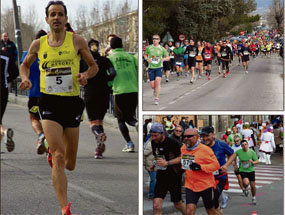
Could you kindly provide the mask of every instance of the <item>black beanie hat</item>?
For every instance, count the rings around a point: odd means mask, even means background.
[[[88,46],[90,49],[92,42],[93,44],[94,42],[99,49],[99,41],[92,39],[88,42]]]
[[[123,48],[122,39],[118,37],[113,37],[110,42],[110,45],[112,49],[121,48]]]

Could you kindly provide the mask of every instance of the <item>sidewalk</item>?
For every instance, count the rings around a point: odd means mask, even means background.
[[[13,93],[9,93],[9,96],[8,101],[11,103],[17,104],[22,106],[27,107],[28,98],[27,96],[19,95],[15,96],[15,94]],[[117,119],[112,115],[114,114],[106,113],[105,117],[104,118],[104,124],[105,124],[114,128],[119,128],[118,126]],[[88,117],[87,114],[86,109],[84,109],[84,121],[88,121]],[[136,132],[136,128],[131,126],[128,126],[129,131],[132,132]],[[28,109],[27,112],[28,114]]]

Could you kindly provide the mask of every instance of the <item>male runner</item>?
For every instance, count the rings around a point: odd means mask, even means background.
[[[228,46],[227,45],[226,41],[223,41],[220,51],[219,56],[221,60],[222,64],[223,75],[224,79],[226,77],[226,73],[228,75],[230,71],[229,70],[229,64],[231,60],[232,53],[230,47]]]
[[[29,116],[31,124],[32,127],[34,131],[38,136],[36,143],[37,145],[37,153],[42,155],[45,151],[46,153],[45,138],[40,120],[40,116],[38,111],[39,107],[39,99],[41,95],[40,88],[40,80],[39,59],[37,58],[33,63],[30,68],[30,73],[29,80],[31,81],[32,85],[32,86],[28,93],[29,98],[28,102]],[[39,39],[40,37],[46,35],[47,33],[43,30],[41,30],[37,32],[35,39]],[[25,51],[22,56],[21,60],[21,64],[23,62],[25,58],[29,51]]]
[[[233,126],[232,128],[232,132],[227,138],[227,142],[229,146],[232,146],[234,143],[234,138],[237,134],[240,138],[241,141],[242,139],[242,135],[240,133],[239,134],[237,129],[236,126]]]
[[[123,136],[127,143],[122,151],[125,152],[134,152],[135,146],[131,139],[129,135],[129,131],[125,123],[135,127],[138,131],[138,123],[136,117],[135,118],[138,101],[138,66],[137,59],[133,56],[125,52],[123,49],[122,39],[118,37],[112,37],[111,42],[112,53],[110,53],[108,57],[113,65],[116,72],[116,75],[113,82],[114,108],[114,114],[118,121],[119,128]]]
[[[250,184],[252,196],[252,203],[256,205],[256,193],[255,180],[255,176],[254,165],[258,164],[259,162],[257,156],[253,150],[249,149],[248,145],[247,140],[242,140],[241,143],[242,149],[237,150],[234,154],[234,155],[229,158],[225,165],[221,167],[224,171],[226,171],[228,166],[238,157],[240,160],[239,172],[240,172],[243,181],[243,185],[245,189],[245,196],[247,197],[249,193],[247,189],[248,185]]]
[[[162,214],[162,209],[163,201],[168,191],[170,192],[171,200],[175,208],[181,212],[182,214],[186,215],[186,209],[185,205],[182,201],[181,193],[182,171],[180,165],[180,160],[175,164],[171,164],[170,160],[180,157],[180,143],[177,141],[168,137],[165,129],[162,124],[158,123],[153,123],[150,130],[151,138],[152,149],[155,160],[152,169],[156,166],[157,172],[155,189],[154,193],[153,208],[154,215],[158,215]]]
[[[195,79],[196,81],[195,72],[196,60],[196,56],[198,52],[198,50],[196,46],[194,45],[194,41],[192,40],[190,40],[190,45],[186,48],[185,53],[186,54],[189,56],[188,59],[188,65],[190,69],[192,77],[191,78],[190,83],[194,83]]]
[[[211,126],[207,126],[202,129],[201,134],[202,139],[204,144],[212,148],[212,149],[218,160],[221,167],[226,163],[226,156],[231,157],[234,153],[233,149],[224,142],[219,140],[215,139],[215,135],[214,128]],[[220,169],[213,173],[214,174],[217,186],[215,190],[214,191],[214,200],[213,198],[215,209],[219,209],[219,198],[225,188],[226,190],[228,186],[228,177],[227,172],[225,172]],[[223,203],[223,208],[225,208],[229,197],[225,196],[223,196],[222,205]]]
[[[212,59],[214,58],[215,52],[213,46],[212,48],[210,41],[209,43],[208,41],[207,46],[205,46],[202,52],[202,54],[204,65],[204,69],[206,72],[206,76],[208,76],[208,80],[210,80],[210,78],[212,67]]]
[[[67,203],[67,178],[64,169],[73,170],[75,167],[79,136],[79,126],[84,107],[84,102],[79,98],[80,89],[80,85],[87,85],[87,79],[95,76],[98,71],[98,67],[88,49],[87,43],[81,36],[65,31],[64,27],[68,20],[66,7],[62,1],[50,1],[45,9],[46,15],[45,19],[50,28],[49,34],[33,41],[26,57],[20,68],[20,73],[22,81],[19,86],[20,90],[30,89],[32,84],[29,80],[29,68],[38,55],[40,66],[40,89],[42,93],[40,100],[39,107],[44,133],[49,144],[49,151],[52,156],[52,178],[53,184],[61,209],[62,215],[71,215],[70,208],[71,203]],[[89,69],[83,73],[79,73],[80,54],[88,65]]]
[[[92,132],[95,136],[96,143],[96,147],[94,155],[94,159],[102,159],[105,148],[106,134],[104,133],[103,122],[104,117],[109,107],[110,95],[110,89],[108,85],[108,81],[112,81],[116,73],[112,64],[108,58],[100,56],[99,51],[99,41],[92,39],[87,43],[91,53],[99,68],[98,74],[94,77],[88,80],[88,84],[84,86],[84,100],[89,120],[90,127]],[[80,73],[85,71],[89,68],[82,59],[80,67]]]
[[[173,51],[175,60],[176,73],[177,75],[177,80],[179,80],[179,76],[182,75],[182,71],[184,63],[184,49],[180,46],[180,42],[176,42],[175,45],[175,47]]]
[[[200,197],[202,197],[207,214],[221,214],[214,207],[214,203],[212,197],[213,190],[216,186],[215,180],[213,174],[213,172],[218,170],[220,167],[219,163],[215,155],[211,149],[203,144],[199,143],[199,135],[196,129],[191,128],[185,130],[184,135],[184,144],[181,148],[181,153],[180,157],[173,159],[168,162],[170,166],[181,162],[182,167],[186,172],[186,179],[185,183],[186,191],[186,206],[187,214],[194,215],[196,210],[197,204]]]
[[[239,158],[237,156],[236,160],[233,161],[234,171],[234,172],[237,177],[239,185],[242,190],[245,195],[246,193],[246,191],[243,185],[241,175],[239,171],[239,166],[240,166],[239,162]],[[240,149],[242,148],[241,145],[241,139],[239,135],[235,135],[234,138],[234,144],[231,146],[234,151],[235,152]]]
[[[245,70],[245,73],[249,73],[248,72],[249,56],[251,51],[249,47],[248,48],[248,44],[247,42],[245,43],[244,44],[241,50],[240,54],[242,58],[243,66]]]
[[[153,45],[148,46],[146,49],[144,57],[148,61],[149,65],[149,69],[148,70],[149,74],[150,84],[153,90],[154,90],[155,98],[155,105],[158,105],[159,99],[161,76],[162,78],[162,72],[163,62],[166,61],[170,60],[170,58],[167,50],[161,46],[160,47],[159,41],[160,43],[160,36],[158,35],[153,35]]]

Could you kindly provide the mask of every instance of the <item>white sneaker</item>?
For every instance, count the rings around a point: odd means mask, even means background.
[[[248,71],[245,71],[246,74],[248,74]]]
[[[160,103],[158,101],[160,100],[157,98],[155,98],[155,105],[158,105]]]

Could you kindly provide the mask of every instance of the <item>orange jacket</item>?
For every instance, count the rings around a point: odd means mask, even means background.
[[[195,163],[199,164],[201,166],[201,170],[196,171],[188,170],[185,171],[186,173],[185,187],[195,192],[199,192],[207,189],[211,187],[216,188],[216,185],[214,177],[213,172],[219,170],[220,166],[218,161],[212,149],[204,144],[200,143],[197,147],[197,148],[192,151],[187,151],[185,143],[181,148],[181,155],[185,154],[188,155],[194,155],[194,157]]]

